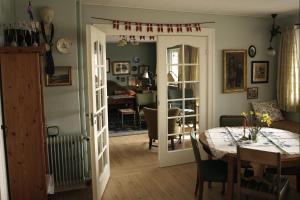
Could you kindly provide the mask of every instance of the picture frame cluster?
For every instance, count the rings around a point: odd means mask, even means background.
[[[256,48],[254,45],[250,45],[248,50],[244,49],[224,49],[223,52],[223,93],[229,93],[242,92],[247,91],[247,99],[258,99],[258,87],[247,87],[247,53],[250,58],[254,58],[256,54]],[[260,84],[269,82],[269,61],[251,61],[251,84]]]

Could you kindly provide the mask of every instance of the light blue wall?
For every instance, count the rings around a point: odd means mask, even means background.
[[[156,43],[140,43],[139,45],[135,46],[129,44],[123,47],[119,47],[116,43],[108,43],[106,47],[107,52],[107,58],[110,58],[111,65],[113,61],[129,61],[131,65],[131,66],[148,65],[150,66],[149,70],[155,74],[156,64]],[[112,64],[110,70],[110,71],[111,72],[107,74],[107,80],[112,80],[120,84],[121,85],[126,86],[127,84],[127,77],[132,75],[128,75],[118,76],[121,77],[126,77],[126,82],[122,82],[116,79],[117,76],[112,74]],[[136,56],[140,59],[139,63],[134,63],[133,61],[133,57]]]
[[[243,111],[250,109],[250,102],[255,101],[261,101],[274,99],[276,94],[276,74],[277,68],[274,64],[275,58],[268,57],[266,53],[269,43],[269,28],[272,22],[271,17],[264,18],[244,17],[234,16],[212,15],[188,13],[149,10],[141,9],[121,8],[90,5],[84,5],[82,9],[83,19],[83,28],[85,24],[97,23],[101,23],[102,21],[91,19],[91,17],[100,17],[132,21],[162,23],[183,23],[209,21],[213,21],[217,22],[209,27],[215,28],[215,51],[215,72],[214,77],[215,83],[215,98],[216,102],[215,109],[215,125],[217,125],[219,116],[225,114],[239,114]],[[255,45],[257,50],[257,54],[255,58],[247,57],[248,61],[247,77],[248,87],[259,87],[259,99],[255,100],[247,100],[246,92],[240,93],[222,94],[223,83],[223,58],[222,53],[223,49],[247,49],[251,45]],[[266,60],[270,62],[269,81],[267,84],[251,84],[251,61],[258,61],[260,60]]]
[[[79,92],[78,71],[77,36],[76,2],[75,0],[34,0],[32,2],[35,18],[39,20],[39,9],[43,6],[49,6],[53,8],[55,13],[54,20],[53,22],[55,27],[54,40],[55,44],[59,38],[66,38],[72,40],[72,48],[70,54],[59,54],[54,45],[53,52],[54,62],[56,66],[72,66],[72,86],[48,87],[44,87],[44,101],[46,124],[49,125],[58,125],[62,133],[77,133],[81,132]],[[26,11],[28,1],[20,1],[18,0],[15,7],[17,20],[28,20],[28,15]]]
[[[214,78],[215,82],[215,97],[216,101],[215,112],[215,124],[217,124],[219,116],[223,114],[239,114],[243,111],[248,110],[251,101],[261,101],[274,99],[276,96],[276,74],[277,68],[274,64],[275,58],[271,58],[267,56],[266,51],[269,41],[269,28],[272,22],[271,18],[262,18],[231,16],[199,14],[138,9],[120,8],[90,5],[82,5],[82,21],[81,32],[85,37],[85,24],[98,23],[100,21],[91,19],[92,16],[134,21],[172,23],[182,23],[207,21],[215,21],[216,24],[209,26],[214,28],[216,33],[215,70]],[[60,55],[55,50],[54,55],[56,65],[71,65],[73,68],[73,85],[70,87],[65,87],[45,88],[45,108],[47,122],[59,125],[64,132],[73,132],[80,131],[79,98],[78,72],[77,67],[85,69],[85,65],[78,65],[77,51],[76,50],[77,42],[76,33],[77,29],[76,18],[76,0],[36,0],[32,3],[38,7],[44,5],[49,5],[55,9],[55,18],[54,22],[56,29],[55,40],[61,37],[65,37],[71,39],[73,43],[72,53],[68,55]],[[248,62],[247,77],[248,87],[254,86],[259,88],[259,100],[247,100],[246,96],[246,92],[240,93],[222,94],[223,70],[223,64],[222,49],[247,49],[251,45],[255,45],[257,49],[257,54],[255,58],[248,57]],[[269,83],[265,84],[251,84],[250,80],[251,70],[251,61],[266,60],[270,62],[269,79]],[[25,9],[27,1],[17,2],[16,9],[16,14],[18,19],[25,19],[26,15]],[[85,44],[85,40],[83,36],[83,47]],[[85,53],[83,50],[83,55],[85,58]]]

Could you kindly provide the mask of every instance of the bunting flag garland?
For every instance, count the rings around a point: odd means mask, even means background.
[[[117,20],[113,20],[113,28],[118,30],[119,28],[119,21]]]
[[[131,30],[131,22],[125,22],[125,30]]]
[[[158,24],[157,27],[157,32],[163,32],[163,24]]]
[[[140,40],[145,40],[145,36],[140,36]]]
[[[151,40],[155,40],[155,36],[149,36],[150,41]]]
[[[186,24],[186,31],[188,32],[192,32],[192,29],[191,24]]]
[[[173,25],[172,24],[168,24],[167,27],[168,34],[169,32],[173,32]]]
[[[153,32],[153,29],[152,24],[147,24],[147,32]]]
[[[111,19],[96,17],[91,17],[92,19],[96,19],[108,21],[112,23],[113,25],[113,29],[115,29],[119,30],[121,25],[123,25],[125,30],[127,31],[131,31],[131,28],[134,24],[135,28],[135,32],[142,32],[143,30],[143,26],[146,26],[146,31],[149,32],[153,32],[153,26],[157,26],[157,32],[164,32],[164,27],[168,28],[166,29],[168,33],[173,33],[173,28],[174,28],[176,32],[183,32],[183,27],[185,27],[186,32],[194,32],[192,31],[200,32],[201,30],[201,26],[204,24],[213,24],[216,22],[212,21],[193,23],[178,23],[174,24],[166,23],[168,24],[158,23],[154,23],[134,22],[126,21]],[[28,13],[30,13],[29,8],[28,6]]]
[[[138,32],[138,31],[142,32],[142,24],[138,22],[134,23],[136,24],[136,32]]]

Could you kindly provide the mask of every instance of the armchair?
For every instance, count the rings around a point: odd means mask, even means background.
[[[158,126],[157,113],[157,109],[147,108],[149,107],[144,107],[144,111],[146,123],[147,123],[149,140],[149,149],[151,149],[153,140],[155,140],[154,141],[158,139]],[[168,125],[168,133],[174,133],[177,125],[176,120],[177,119],[170,119]],[[168,110],[169,117],[170,116],[178,116],[180,111],[178,108],[172,108]],[[176,137],[177,136],[169,136],[168,139],[171,140],[171,147],[173,151],[175,149],[175,145],[174,140]]]

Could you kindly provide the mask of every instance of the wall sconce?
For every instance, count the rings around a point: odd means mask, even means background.
[[[272,28],[270,32],[271,33],[270,44],[269,48],[267,50],[267,54],[270,56],[274,56],[276,55],[276,51],[275,50],[272,46],[272,41],[274,37],[278,34],[281,34],[280,30],[280,26],[275,25],[275,19],[277,15],[278,14],[272,14],[273,22]]]

